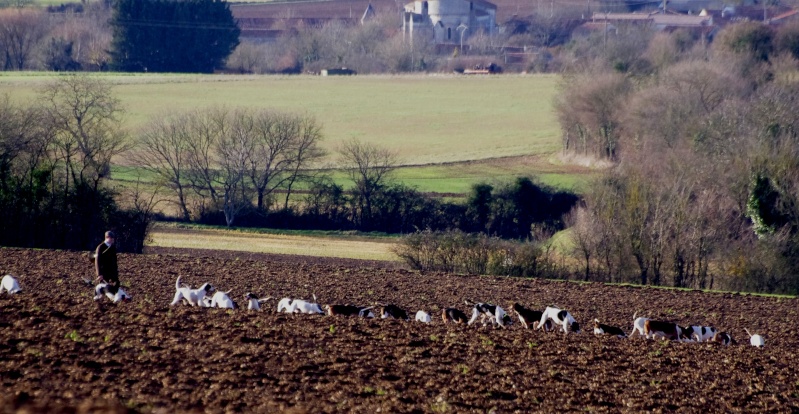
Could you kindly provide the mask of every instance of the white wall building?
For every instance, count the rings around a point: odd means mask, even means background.
[[[404,6],[403,21],[403,32],[412,36],[414,30],[433,28],[435,43],[458,43],[481,31],[487,34],[493,34],[496,29],[496,5],[484,0],[416,0]]]

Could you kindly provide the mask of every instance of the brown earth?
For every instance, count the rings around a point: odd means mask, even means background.
[[[92,301],[92,289],[81,282],[92,270],[86,255],[76,252],[0,249],[0,271],[17,274],[24,293],[0,298],[0,413],[11,412],[364,412],[559,412],[566,411],[799,412],[797,300],[538,280],[422,273],[364,263],[232,253],[201,257],[201,253],[120,255],[121,278],[134,300],[119,305]],[[415,313],[419,309],[435,312],[445,305],[466,309],[463,299],[483,300],[506,306],[513,300],[534,308],[555,304],[569,310],[585,328],[582,334],[548,334],[523,330],[518,324],[502,331],[477,327],[395,321],[322,316],[275,314],[273,301],[265,312],[169,306],[178,274],[193,287],[209,281],[244,305],[241,298],[248,290],[262,296],[319,297],[320,303],[395,303]],[[732,334],[739,344],[727,346],[596,337],[586,329],[594,317],[630,331],[633,313],[686,324],[712,324]],[[744,327],[762,334],[767,342],[763,350],[749,346]]]

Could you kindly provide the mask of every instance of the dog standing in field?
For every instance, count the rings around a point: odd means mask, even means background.
[[[614,335],[620,338],[626,338],[627,334],[620,328],[603,324],[602,325],[596,317],[594,320],[594,334],[597,335],[607,334],[608,335]]]
[[[289,308],[290,308],[292,302],[292,298],[282,298],[278,303],[277,308],[277,312],[279,313],[282,312],[291,313],[294,311],[289,312]]]
[[[277,311],[278,313],[282,312],[291,313],[318,314],[323,314],[325,313],[319,304],[299,299],[292,300],[291,298],[282,298],[278,304]]]
[[[501,307],[493,304],[477,302],[477,303],[466,300],[465,303],[468,305],[473,305],[473,310],[471,319],[466,323],[471,326],[477,319],[479,316],[484,327],[489,320],[492,325],[497,325],[503,329],[510,319]]]
[[[718,332],[716,328],[708,326],[687,326],[683,331],[683,336],[689,339],[694,339],[698,342],[704,342],[712,339]]]
[[[230,291],[226,292],[216,291],[213,296],[209,307],[215,307],[229,309],[235,309],[238,307],[233,300],[229,296]]]
[[[106,283],[99,283],[95,288],[95,294],[94,299],[95,301],[100,300],[105,296],[111,301],[116,304],[122,301],[127,301],[131,299],[130,295],[129,295],[120,287]]]
[[[410,320],[409,316],[405,310],[397,306],[392,304],[386,305],[379,305],[381,306],[380,310],[381,318],[384,319],[388,318],[405,320],[406,321]]]
[[[629,337],[631,337],[637,332],[642,336],[646,336],[645,331],[645,322],[650,318],[641,317],[637,317],[637,313],[635,313],[633,319],[634,319],[633,323],[634,327],[632,332],[630,333]]]
[[[21,291],[18,281],[12,275],[8,274],[4,276],[0,282],[0,293],[3,293],[3,291],[7,291],[9,294],[13,294],[17,293]]]
[[[708,341],[719,343],[726,346],[729,345],[734,342],[734,341],[730,335],[725,332],[718,332]]]
[[[247,293],[244,297],[248,302],[248,310],[253,310],[260,311],[261,309],[260,304],[267,301],[271,299],[271,297],[260,299],[255,295],[251,293]]]
[[[415,316],[415,320],[418,322],[426,323],[430,323],[431,322],[431,318],[430,314],[422,310],[418,310]]]
[[[761,335],[757,334],[752,334],[745,328],[746,333],[750,336],[750,344],[753,346],[760,348],[764,347],[764,339]]]
[[[544,312],[528,309],[517,303],[512,303],[511,309],[517,316],[525,329],[530,329],[531,325],[534,331],[537,327],[543,313]],[[547,332],[551,331],[553,327],[551,319],[545,322],[544,330]]]
[[[468,319],[465,313],[455,308],[443,308],[442,311],[442,319],[445,324],[449,322],[460,323],[467,323]]]
[[[305,300],[295,299],[291,305],[291,313],[297,312],[305,314],[324,314],[324,312],[319,304],[306,301]]]
[[[177,304],[182,300],[186,301],[190,306],[205,306],[204,299],[207,294],[215,290],[213,286],[208,283],[203,284],[199,289],[191,289],[187,286],[185,287],[180,284],[181,277],[178,275],[175,286],[176,292],[173,300],[169,306],[173,306]]]
[[[569,332],[579,333],[580,329],[579,325],[571,314],[567,311],[554,307],[547,307],[542,314],[541,318],[536,329],[542,329],[547,320],[552,320],[556,326],[560,326],[565,334]]]
[[[657,337],[674,340],[681,342],[685,336],[682,329],[678,324],[670,322],[649,320],[649,319],[644,322],[644,330],[645,336],[649,339],[654,339]]]

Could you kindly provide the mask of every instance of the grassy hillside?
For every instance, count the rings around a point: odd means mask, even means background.
[[[560,143],[558,126],[552,110],[552,101],[556,92],[558,78],[554,75],[517,75],[482,77],[468,77],[452,75],[355,76],[349,77],[149,74],[94,74],[114,84],[113,91],[127,109],[126,123],[132,133],[154,115],[217,105],[265,108],[313,114],[323,126],[325,148],[331,152],[328,163],[335,167],[335,151],[342,142],[354,138],[395,149],[406,167],[397,171],[397,178],[424,191],[465,192],[473,182],[503,180],[521,175],[539,175],[545,183],[578,189],[592,170],[560,164],[556,159]],[[7,94],[13,101],[26,102],[36,98],[36,91],[56,76],[49,73],[6,73],[0,73],[0,95]],[[118,169],[114,170],[118,178],[129,180],[137,175],[135,168]],[[121,156],[118,164],[133,167]]]

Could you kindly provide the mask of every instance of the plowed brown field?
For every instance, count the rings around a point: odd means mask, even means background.
[[[93,289],[83,286],[80,278],[93,275],[86,254],[72,252],[0,249],[0,272],[17,274],[24,293],[0,298],[0,412],[278,412],[557,412],[568,411],[799,412],[799,346],[797,300],[538,280],[419,273],[375,264],[303,258],[288,259],[229,252],[206,258],[193,255],[120,255],[121,278],[134,300],[117,305],[92,301]],[[322,303],[395,303],[415,313],[420,308],[436,314],[443,305],[466,309],[463,299],[487,301],[507,307],[513,300],[537,309],[553,304],[569,310],[584,327],[584,333],[565,335],[526,331],[517,324],[503,330],[442,324],[438,318],[430,325],[412,322],[274,313],[274,301],[262,312],[169,306],[178,274],[195,287],[206,281],[227,292],[241,305],[244,293],[309,298],[314,292]],[[596,337],[589,330],[593,317],[631,331],[633,313],[686,324],[711,324],[731,333],[739,344],[729,346]],[[766,337],[765,349],[749,347],[745,327]]]

